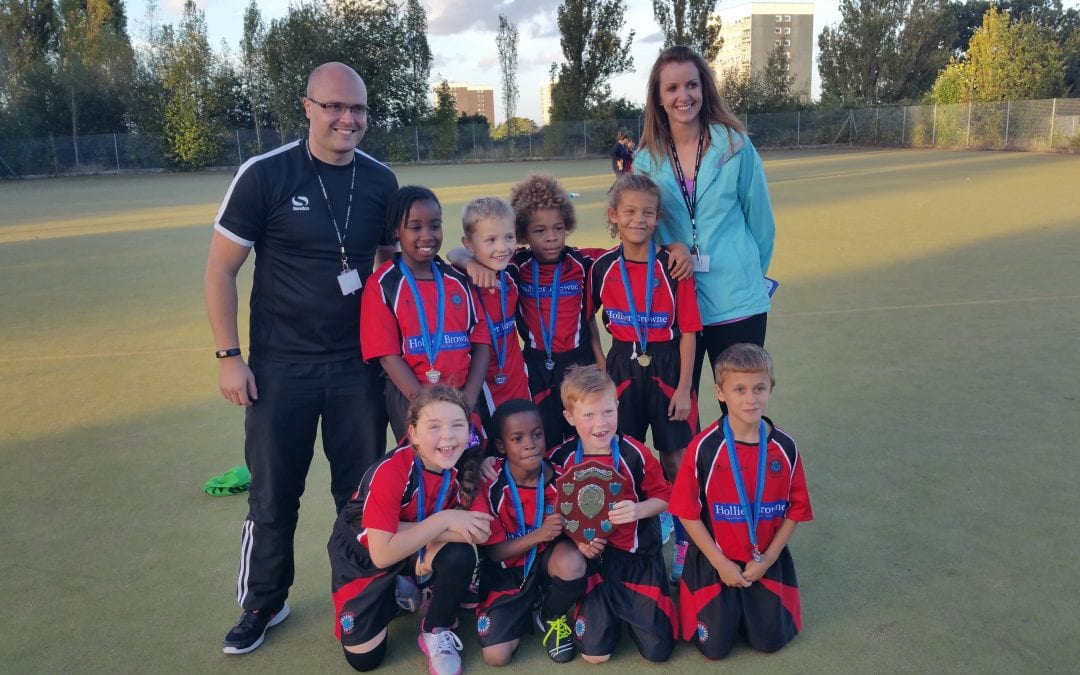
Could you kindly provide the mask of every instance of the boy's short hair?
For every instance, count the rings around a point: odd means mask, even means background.
[[[511,189],[511,203],[515,213],[516,223],[516,235],[520,243],[525,241],[529,222],[537,210],[556,209],[560,211],[565,230],[568,234],[576,228],[576,215],[568,193],[552,175],[532,174]]]
[[[503,220],[511,222],[515,221],[514,209],[508,201],[499,197],[489,196],[474,199],[466,204],[462,212],[462,224],[465,237],[471,237],[477,225],[483,220]]]
[[[714,376],[717,386],[721,385],[726,374],[731,373],[758,373],[763,372],[768,374],[771,387],[775,385],[774,367],[772,358],[763,347],[750,343],[737,343],[726,348],[719,356],[714,366]]]
[[[608,392],[617,393],[616,384],[609,375],[595,364],[571,366],[567,371],[560,387],[560,396],[565,409],[572,410],[575,404],[587,398]]]
[[[657,217],[660,217],[660,208],[661,196],[659,187],[648,176],[635,174],[623,174],[610,189],[608,195],[608,207],[617,210],[622,194],[628,191],[648,193],[656,197],[657,207]],[[617,224],[609,220],[608,229],[612,237],[618,238],[619,234]]]

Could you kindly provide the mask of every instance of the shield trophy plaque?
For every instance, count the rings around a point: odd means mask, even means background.
[[[564,519],[564,530],[574,541],[587,544],[595,538],[607,539],[614,526],[608,519],[609,510],[615,503],[624,499],[625,480],[610,467],[596,460],[587,460],[571,466],[555,481],[558,494],[558,510]]]

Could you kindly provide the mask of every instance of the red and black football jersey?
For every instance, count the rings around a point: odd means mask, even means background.
[[[519,249],[514,255],[510,264],[520,286],[521,295],[518,306],[518,329],[526,346],[544,351],[540,321],[548,326],[556,265],[561,266],[560,283],[554,295],[558,300],[552,348],[553,352],[567,352],[590,343],[588,319],[592,314],[586,314],[587,303],[585,289],[590,269],[596,257],[603,253],[603,249],[579,249],[567,246],[564,250],[558,263],[539,263],[539,285],[534,284],[533,267],[535,259],[530,249]]]
[[[443,342],[434,364],[430,364],[424,346],[416,300],[397,263],[401,256],[399,252],[395,257],[378,268],[369,279],[363,291],[361,337],[363,357],[365,361],[392,354],[400,354],[421,383],[426,382],[426,372],[433,367],[441,373],[441,383],[458,388],[465,385],[471,360],[470,351],[473,343],[491,345],[487,324],[478,314],[479,301],[466,277],[436,256],[435,262],[443,276],[445,317]],[[417,284],[426,315],[430,335],[434,337],[437,324],[437,286],[435,280],[417,279]]]
[[[711,533],[724,555],[732,560],[747,562],[752,558],[748,529],[731,469],[721,418],[693,439],[687,448],[673,488],[669,509],[674,516],[690,519],[699,519]],[[766,418],[772,429],[767,441],[766,474],[761,504],[761,514],[756,530],[759,550],[765,551],[785,518],[800,522],[812,520],[813,515],[800,456],[794,440]],[[759,444],[736,441],[736,453],[748,500],[753,504],[757,482]]]
[[[692,333],[703,329],[696,297],[696,289],[693,277],[683,281],[672,278],[668,271],[669,251],[661,246],[653,263],[654,286],[652,292],[652,303],[647,321],[648,329],[647,343],[672,341],[684,333]],[[625,282],[619,264],[620,248],[616,247],[597,258],[590,273],[588,291],[590,316],[603,306],[602,322],[615,341],[634,342],[638,340],[632,319]],[[645,319],[647,271],[648,262],[627,260],[626,271],[632,288],[635,307],[640,318]]]
[[[664,478],[661,466],[650,450],[642,443],[628,436],[619,435],[620,466],[615,470],[629,482],[629,488],[617,501],[627,499],[638,502],[653,498],[669,501],[672,485]],[[659,518],[655,516],[630,523],[616,525],[607,537],[607,546],[633,553],[637,552],[650,553],[660,550],[661,544]],[[560,475],[573,468],[579,438],[573,437],[549,452],[548,458]],[[584,460],[595,460],[612,467],[612,455],[584,455]]]
[[[362,546],[367,547],[367,529],[372,528],[388,532],[396,532],[400,522],[416,522],[418,511],[418,480],[424,480],[425,512],[427,516],[433,515],[442,481],[442,474],[425,469],[418,472],[415,461],[417,456],[411,445],[407,443],[389,452],[368,469],[356,491],[343,508],[341,518],[347,523],[351,523],[358,530],[357,539]],[[456,469],[451,469],[451,477],[443,509],[456,508],[460,502],[459,487]]]
[[[504,471],[505,459],[500,459],[497,463],[498,477],[492,482],[485,481],[472,502],[471,510],[488,513],[496,518],[491,522],[491,535],[484,545],[489,546],[526,535],[534,530],[537,488],[533,487],[518,486],[518,493],[521,501],[522,513],[527,521],[524,530],[518,519],[517,510]],[[544,508],[545,516],[554,512],[557,496],[555,484],[557,472],[553,471],[551,478],[544,486]],[[519,568],[525,565],[526,554],[504,560],[500,563],[503,568]],[[545,550],[547,543],[537,546],[537,557]],[[548,463],[544,461],[545,473]]]
[[[485,395],[490,396],[492,409],[502,403],[513,398],[531,399],[528,384],[528,378],[521,348],[516,331],[516,314],[520,296],[518,285],[510,272],[502,276],[505,282],[506,315],[502,314],[499,288],[481,289],[476,290],[483,311],[491,321],[489,328],[494,327],[494,334],[490,335],[492,347],[488,370],[485,380]],[[494,381],[500,370],[495,350],[496,340],[499,344],[499,349],[506,349],[505,363],[501,371],[506,375],[507,381],[500,385]],[[487,324],[482,315],[481,322]]]

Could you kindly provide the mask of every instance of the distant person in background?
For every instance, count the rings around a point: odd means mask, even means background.
[[[392,256],[384,224],[387,203],[398,184],[392,170],[356,149],[368,124],[366,84],[352,68],[337,62],[315,67],[309,78],[303,104],[310,125],[307,137],[246,161],[233,178],[217,216],[205,274],[205,298],[217,352],[220,392],[233,404],[245,407],[245,461],[251,473],[248,514],[243,527],[237,598],[244,612],[224,639],[224,653],[249,653],[262,643],[267,629],[282,622],[290,613],[286,599],[294,577],[293,543],[301,496],[313,454],[316,432],[321,428],[323,450],[330,463],[332,497],[339,512],[360,483],[365,471],[386,449],[386,419],[380,366],[361,361],[360,336],[360,286],[371,273],[376,256]],[[253,249],[256,261],[250,303],[250,355],[246,363],[241,353],[237,321],[237,274]]]
[[[648,176],[659,186],[664,207],[657,224],[660,243],[682,242],[691,248],[700,312],[704,328],[697,345],[693,383],[698,384],[706,352],[713,364],[721,352],[734,343],[764,344],[770,300],[763,280],[773,253],[775,224],[761,159],[746,134],[744,126],[719,95],[713,73],[701,56],[683,45],[663,49],[653,66],[649,78],[641,147],[634,160],[634,172]]]
[[[612,168],[616,180],[630,171],[633,160],[632,142],[625,130],[619,130],[616,142],[609,151],[609,156],[612,161]]]

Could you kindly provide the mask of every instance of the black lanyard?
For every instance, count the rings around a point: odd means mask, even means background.
[[[322,191],[329,213],[331,223],[335,231],[339,245],[343,272],[349,270],[344,244],[351,215],[351,209],[354,193],[356,168],[355,151],[351,163],[352,168],[350,186],[348,196],[344,227],[339,229],[326,187],[307,143],[305,141],[304,146]]]
[[[689,192],[686,186],[686,182],[675,144],[673,139],[669,140],[675,170],[680,190],[690,217],[692,231],[693,243],[691,250],[696,256],[698,252],[698,242],[696,222],[696,198],[698,183],[698,176],[701,164],[703,147],[706,130],[702,129],[697,147],[695,162],[693,193]]]

